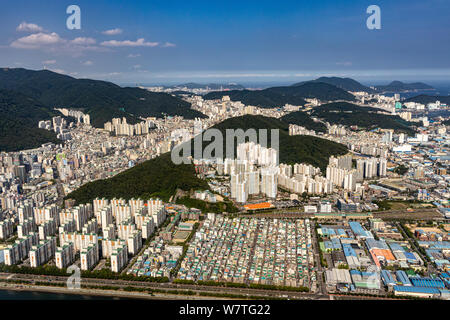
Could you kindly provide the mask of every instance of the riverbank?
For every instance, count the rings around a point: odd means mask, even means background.
[[[109,300],[126,300],[130,299],[135,300],[204,300],[223,300],[222,298],[212,297],[205,297],[199,296],[159,293],[154,293],[150,294],[146,293],[115,290],[89,289],[68,289],[64,287],[56,287],[22,284],[0,283],[0,293],[8,291],[23,292],[46,293],[58,295],[58,297],[48,297],[46,300]],[[15,297],[11,295],[11,300],[30,300],[24,295]],[[63,298],[67,295],[67,299]]]

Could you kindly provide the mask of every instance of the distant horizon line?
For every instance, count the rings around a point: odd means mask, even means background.
[[[121,86],[127,85],[140,86],[170,86],[179,85],[187,83],[194,83],[203,85],[212,84],[222,84],[227,85],[231,84],[244,85],[269,85],[273,84],[284,85],[294,84],[298,82],[314,80],[321,77],[328,77],[349,78],[359,82],[364,85],[368,86],[385,85],[395,81],[400,81],[406,83],[423,82],[427,84],[443,85],[446,88],[450,88],[450,69],[419,69],[423,72],[429,71],[420,75],[417,69],[386,70],[309,71],[271,71],[243,71],[239,72],[233,71],[194,71],[182,71],[178,73],[160,73],[156,72],[154,73],[138,71],[123,73],[119,72],[80,74],[77,72],[66,72],[63,70],[46,66],[37,68],[22,66],[5,66],[0,69],[23,69],[35,71],[41,71],[45,70],[65,75],[79,79],[91,79],[111,82]],[[143,74],[147,75],[147,79],[130,80],[134,76],[143,76]],[[127,79],[119,79],[124,77]]]
[[[251,84],[279,84],[290,85],[294,84],[298,82],[306,82],[316,80],[319,78],[310,78],[305,80],[295,81],[290,81],[271,79],[273,80],[259,81],[241,81],[241,82],[221,80],[208,82],[208,81],[193,80],[177,81],[154,82],[129,82],[131,81],[120,82],[120,85],[147,86],[174,86],[192,83],[200,85],[239,85],[243,86]],[[371,82],[361,81],[355,78],[350,78],[368,87],[372,86],[385,85],[389,84],[394,81],[399,81],[408,84],[421,82],[425,84],[438,84],[450,86],[450,80],[415,80],[389,79],[374,79],[375,82]],[[112,82],[119,84],[119,82],[111,81]]]

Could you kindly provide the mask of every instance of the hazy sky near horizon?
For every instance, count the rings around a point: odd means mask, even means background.
[[[347,0],[287,1],[233,1],[205,1],[201,0],[181,1],[57,0],[27,1],[23,0],[3,1],[0,15],[0,55],[1,67],[22,67],[32,69],[49,69],[77,77],[86,77],[124,83],[179,83],[188,81],[207,82],[232,82],[299,81],[325,75],[349,76],[365,82],[389,79],[410,80],[450,80],[450,0],[351,1]],[[377,4],[381,9],[381,30],[369,30],[366,26],[367,6]],[[66,28],[67,8],[72,3],[81,8],[81,30],[70,30]]]

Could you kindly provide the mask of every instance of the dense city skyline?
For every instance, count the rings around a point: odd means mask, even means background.
[[[334,311],[351,310],[363,300],[450,300],[450,77],[449,0],[349,1],[142,1],[15,1],[2,5],[0,36],[0,249],[0,300],[28,298],[30,291],[35,299],[121,298],[155,300],[155,307],[96,307],[100,312],[122,310],[129,314],[160,311],[169,316],[276,315],[291,308],[304,313],[305,300],[351,300],[351,308],[322,308]],[[53,305],[37,313],[61,316],[73,307],[57,313]],[[277,310],[274,300],[284,300]],[[214,305],[200,300],[219,300]],[[311,304],[318,315],[323,312]]]

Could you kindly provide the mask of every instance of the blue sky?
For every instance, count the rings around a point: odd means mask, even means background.
[[[2,1],[0,16],[0,56],[1,66],[37,69],[47,68],[77,77],[87,77],[123,83],[179,83],[188,81],[209,82],[262,82],[278,81],[293,82],[325,75],[349,76],[365,82],[396,79],[405,80],[450,80],[450,0],[371,1],[322,0],[312,1],[232,1],[169,1],[127,1],[111,0],[31,1]],[[66,7],[76,3],[81,9],[81,30],[67,30],[66,25]],[[377,4],[381,9],[381,30],[370,30],[366,28],[367,6]]]

